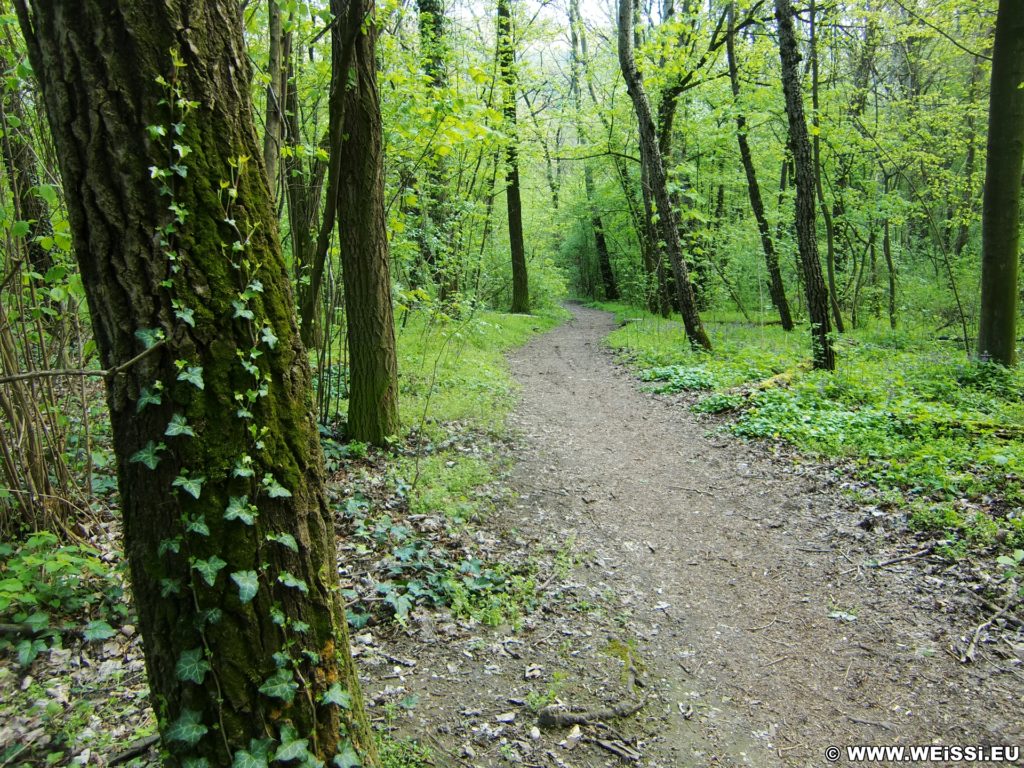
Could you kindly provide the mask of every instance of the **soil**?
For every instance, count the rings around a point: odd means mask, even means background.
[[[1011,612],[986,625],[1000,606],[986,607],[965,587],[958,569],[934,559],[888,518],[876,520],[841,493],[841,470],[798,458],[769,443],[749,444],[721,432],[721,421],[692,414],[675,399],[647,394],[602,344],[615,323],[607,312],[572,306],[573,319],[514,353],[509,361],[523,394],[512,423],[519,434],[509,481],[519,497],[481,528],[515,556],[537,564],[544,604],[517,627],[490,629],[419,612],[407,631],[365,635],[369,697],[397,730],[432,747],[436,765],[491,766],[825,766],[825,747],[864,744],[1024,744],[1024,641]],[[584,724],[574,726],[564,713],[581,710]]]

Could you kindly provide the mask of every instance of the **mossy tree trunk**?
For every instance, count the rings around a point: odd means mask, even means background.
[[[18,16],[42,90],[66,190],[71,228],[103,366],[127,366],[106,384],[117,461],[125,544],[151,690],[169,765],[224,766],[261,752],[270,760],[281,747],[325,761],[355,746],[369,766],[377,761],[352,661],[338,588],[332,517],[324,496],[324,469],[311,404],[310,370],[301,341],[254,124],[239,5],[231,0],[149,3],[121,0],[15,0]]]
[[[829,296],[822,274],[815,229],[816,203],[815,176],[810,142],[804,114],[799,74],[799,56],[790,0],[775,0],[776,17],[778,25],[782,81],[789,128],[789,146],[793,156],[796,199],[795,225],[811,324],[813,364],[817,369],[834,370],[835,360],[829,319]]]
[[[997,17],[991,79],[988,145],[982,219],[982,282],[978,353],[984,357],[1011,367],[1017,363],[1016,342],[1019,241],[1019,218],[1022,166],[1024,158],[1024,91],[1020,88],[1024,80],[1024,5],[1018,0],[1000,0]]]
[[[340,81],[349,83],[344,95],[344,139],[341,144],[338,207],[338,224],[345,295],[350,366],[348,422],[346,433],[349,438],[382,446],[399,431],[397,365],[384,194],[383,139],[375,60],[377,30],[374,21],[374,0],[360,0],[348,4],[331,0],[337,16],[347,4],[354,41],[351,62],[354,71]]]
[[[692,345],[709,350],[711,345],[700,318],[688,272],[683,256],[676,215],[669,196],[666,173],[650,105],[634,58],[633,27],[633,10],[631,0],[618,0],[618,55],[621,68],[639,125],[641,158],[648,175],[651,191],[657,211],[659,226],[674,277],[676,294],[687,337]]]
[[[529,313],[528,278],[523,231],[518,152],[517,117],[517,95],[518,81],[515,65],[515,50],[513,37],[511,0],[497,0],[497,55],[502,85],[503,111],[507,139],[506,156],[506,196],[511,258],[512,282],[512,294],[511,311],[515,313]]]

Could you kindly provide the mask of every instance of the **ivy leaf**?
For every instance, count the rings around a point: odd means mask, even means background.
[[[96,641],[108,639],[115,635],[115,631],[106,621],[96,620],[88,623],[83,631],[83,636],[86,641]]]
[[[178,436],[183,435],[195,437],[195,432],[187,423],[186,419],[183,415],[175,413],[168,424],[164,434],[167,436]]]
[[[190,746],[194,745],[210,730],[201,721],[201,711],[184,708],[178,719],[168,727],[164,734],[164,738],[170,742],[182,742]]]
[[[201,492],[202,486],[206,479],[204,476],[190,477],[186,475],[180,475],[172,481],[172,487],[180,487],[195,499],[199,499]]]
[[[155,391],[152,390],[148,387],[144,387],[141,392],[136,407],[137,413],[142,411],[147,405],[159,405],[163,401],[159,390]]]
[[[157,444],[150,440],[143,448],[133,454],[130,458],[130,463],[143,463],[149,470],[153,470],[159,465],[160,458],[158,454],[167,447],[163,442]]]
[[[287,498],[292,496],[292,493],[284,487],[270,474],[266,474],[262,481],[262,485],[267,491],[269,498]]]
[[[298,545],[293,535],[286,533],[282,533],[278,534],[267,534],[267,540],[276,542],[286,547],[294,552],[298,553]]]
[[[159,341],[165,337],[161,329],[142,328],[137,330],[134,335],[138,339],[143,343],[145,349],[150,349]]]
[[[174,313],[176,317],[191,327],[195,328],[194,309],[185,307],[177,308]]]
[[[194,520],[190,521],[186,527],[187,532],[195,533],[201,536],[208,537],[210,534],[210,530],[203,515]]]
[[[246,455],[239,458],[236,462],[232,472],[232,476],[240,478],[253,477],[255,473],[251,467],[252,461],[251,457]]]
[[[308,587],[305,581],[298,578],[289,572],[286,571],[279,574],[278,581],[286,587],[297,589],[304,594],[308,594]]]
[[[198,571],[208,586],[212,587],[220,570],[226,566],[226,562],[217,556],[214,555],[205,560],[196,559],[193,563],[193,569]]]
[[[308,739],[295,739],[282,744],[276,751],[272,761],[277,761],[286,762],[304,758],[308,753]]]
[[[338,768],[361,768],[362,763],[351,742],[347,740],[346,741],[337,755],[333,758],[332,763]]]
[[[250,602],[258,592],[259,585],[258,580],[258,574],[253,570],[233,572],[230,577],[238,587],[239,593],[239,599],[241,603],[246,604]]]
[[[179,680],[192,682],[200,686],[206,675],[212,668],[209,662],[204,657],[202,647],[183,651],[176,665],[176,675]]]
[[[235,752],[231,768],[267,768],[268,763],[265,757],[257,755],[245,750],[240,750]]]
[[[292,671],[288,669],[278,668],[274,674],[263,683],[258,690],[262,693],[269,697],[280,699],[288,703],[292,701],[299,684],[294,681],[294,677]]]
[[[200,390],[204,390],[203,371],[202,366],[188,366],[179,372],[176,380],[188,382]]]
[[[203,757],[193,757],[182,760],[182,768],[210,768],[209,761]]]
[[[176,595],[180,594],[181,582],[177,579],[171,579],[165,578],[160,580],[161,588],[161,597],[165,598],[172,594]]]
[[[350,693],[344,690],[339,683],[335,682],[323,695],[321,699],[322,703],[330,705],[335,705],[347,710],[351,708],[351,697]]]
[[[275,348],[279,338],[274,334],[272,329],[268,326],[265,326],[261,332],[261,336],[264,343],[266,343],[269,348],[273,350]]]
[[[253,312],[246,305],[243,301],[237,300],[233,300],[232,303],[234,310],[233,318],[240,318],[248,320],[253,320],[255,316]]]
[[[252,526],[257,515],[257,510],[255,506],[248,503],[248,496],[240,497],[229,497],[229,503],[223,515],[224,519],[229,520],[238,520],[248,526]]]

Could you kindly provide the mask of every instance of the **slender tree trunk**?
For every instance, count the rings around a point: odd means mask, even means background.
[[[811,0],[809,12],[810,16],[810,58],[812,81],[812,104],[813,110],[812,123],[815,129],[812,142],[813,154],[813,170],[816,196],[820,205],[826,232],[826,263],[828,283],[829,299],[837,331],[842,333],[845,329],[838,297],[836,278],[835,231],[833,216],[826,202],[823,189],[820,150],[819,84],[816,29],[816,13],[815,0]]]
[[[747,138],[747,128],[745,116],[737,110],[736,116],[737,138],[742,162],[747,180],[748,195],[758,228],[769,278],[769,289],[773,304],[777,309],[783,329],[789,331],[793,329],[793,323],[786,295],[778,260],[766,215]],[[732,91],[734,99],[738,98],[740,90],[734,40],[734,23],[735,3],[731,3],[729,9],[729,26],[726,43],[728,66]]]
[[[42,90],[68,197],[71,228],[103,366],[120,370],[105,382],[117,459],[125,544],[153,701],[170,765],[238,765],[267,737],[269,753],[300,738],[314,761],[330,761],[353,741],[368,765],[376,764],[372,735],[366,721],[337,587],[334,526],[325,496],[323,462],[311,406],[310,370],[298,332],[264,166],[254,126],[239,5],[232,1],[147,4],[109,0],[16,0],[18,16]]]
[[[516,313],[529,313],[529,290],[522,221],[522,209],[519,174],[517,123],[517,77],[515,65],[515,51],[512,27],[512,0],[498,0],[497,11],[497,51],[503,94],[503,112],[508,144],[506,150],[506,195],[512,270],[512,291],[511,312]]]
[[[888,312],[890,325],[891,329],[895,331],[897,327],[896,282],[896,273],[891,245],[890,226],[890,220],[886,218],[883,225],[883,253],[886,263],[888,278]]]
[[[630,0],[618,0],[618,53],[620,65],[639,124],[641,156],[647,169],[652,192],[658,213],[660,227],[675,279],[676,291],[687,336],[692,345],[710,350],[711,344],[700,319],[686,265],[682,257],[682,249],[676,222],[676,216],[670,201],[663,159],[658,147],[658,140],[649,102],[634,58],[632,5]]]
[[[268,10],[269,57],[268,66],[269,80],[266,91],[265,128],[263,154],[272,195],[276,196],[278,188],[278,169],[285,123],[283,109],[287,84],[288,63],[288,52],[283,29],[280,6],[277,0],[267,0]]]
[[[778,25],[782,79],[789,129],[789,144],[795,164],[796,210],[795,223],[811,324],[813,361],[815,369],[834,370],[835,362],[829,319],[828,295],[822,275],[815,229],[816,195],[814,185],[814,171],[799,79],[799,57],[790,0],[775,0],[776,17]]]
[[[374,0],[359,0],[350,4],[348,12],[364,21],[355,41],[352,63],[354,70],[346,79],[344,114],[345,138],[341,146],[341,167],[338,203],[338,230],[341,248],[350,363],[349,404],[346,434],[353,439],[382,446],[399,432],[397,366],[384,195],[383,139],[375,60],[377,29],[374,23]],[[339,14],[346,0],[332,0]]]
[[[603,224],[595,203],[595,187],[592,169],[588,162],[584,160],[584,188],[595,240],[595,247],[606,300],[614,301],[620,297],[611,263]],[[578,143],[582,146],[588,143],[583,121],[580,79],[583,64],[581,53],[585,44],[582,21],[579,12],[579,0],[570,0],[568,9],[570,32],[571,52],[570,75],[570,92],[576,115]]]
[[[1020,87],[1024,79],[1024,5],[1018,0],[1000,0],[996,25],[991,81],[988,147],[983,205],[981,302],[978,355],[1011,367],[1017,361],[1016,342],[1019,245],[1019,226],[1022,162],[1024,158],[1024,91]]]

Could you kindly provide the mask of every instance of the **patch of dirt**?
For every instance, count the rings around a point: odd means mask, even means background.
[[[841,478],[830,476],[826,467],[714,432],[715,423],[642,391],[602,345],[615,323],[607,313],[574,306],[574,319],[511,355],[511,366],[524,391],[513,423],[522,435],[510,481],[520,498],[483,525],[511,558],[536,564],[545,603],[518,628],[488,629],[420,610],[406,630],[363,636],[367,692],[380,718],[433,748],[437,765],[492,766],[763,766],[824,765],[825,747],[859,744],[1024,744],[1024,645],[1019,627],[999,616],[991,627],[982,625],[1000,606],[984,607],[945,565],[920,556],[872,567],[915,551],[915,543],[879,524],[861,527],[865,514],[840,494]],[[588,724],[539,728],[537,710],[564,712],[576,706],[597,714]],[[607,710],[646,704],[633,716],[613,718]]]

